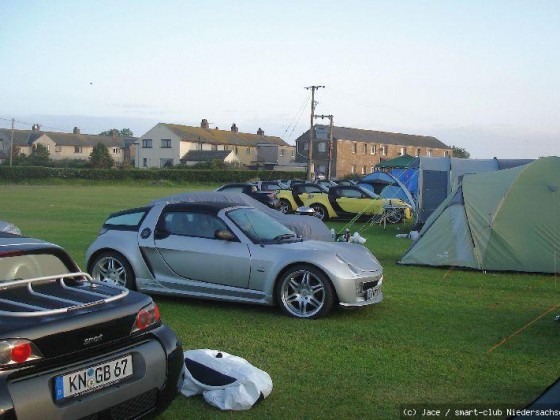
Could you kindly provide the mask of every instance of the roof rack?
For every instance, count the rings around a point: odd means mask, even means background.
[[[119,285],[108,284],[93,280],[89,274],[82,272],[68,273],[36,278],[10,281],[4,283],[0,283],[0,293],[19,286],[26,285],[28,294],[35,298],[43,299],[47,301],[61,303],[68,305],[60,308],[51,309],[36,305],[25,303],[18,300],[5,299],[0,297],[0,304],[7,304],[24,310],[22,311],[16,311],[0,310],[0,316],[19,317],[31,317],[53,315],[86,308],[97,305],[109,303],[123,298],[128,295],[129,290]],[[90,300],[86,302],[65,298],[37,291],[32,286],[44,283],[52,282],[56,281],[63,291],[70,291]],[[75,287],[66,284],[65,279],[71,278],[83,280],[89,284],[89,288]],[[94,290],[100,288],[107,288],[119,289],[119,294],[114,295],[101,290]]]

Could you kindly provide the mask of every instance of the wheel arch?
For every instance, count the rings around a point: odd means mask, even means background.
[[[113,248],[105,247],[97,250],[89,257],[86,268],[87,272],[91,274],[94,262],[101,254],[108,253],[118,254],[120,256],[127,262],[132,270],[135,277],[136,277],[136,272],[133,265],[127,257],[121,252]]]
[[[273,293],[273,301],[276,306],[280,305],[279,304],[278,299],[278,284],[283,275],[294,266],[303,265],[311,267],[321,272],[329,282],[334,292],[334,301],[337,305],[339,302],[338,293],[330,277],[323,268],[315,264],[311,263],[307,261],[298,261],[296,262],[292,262],[281,269],[277,274],[274,281],[272,293]]]

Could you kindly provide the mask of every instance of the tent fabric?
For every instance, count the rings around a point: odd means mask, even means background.
[[[374,192],[384,199],[399,199],[409,204],[413,209],[417,206],[411,193],[401,181],[390,173],[382,172],[374,172],[362,178],[362,180],[358,182],[358,186],[360,186]]]
[[[393,169],[390,173],[400,181],[409,191],[415,200],[418,194],[418,168],[410,168],[408,169]]]
[[[380,169],[385,168],[408,168],[412,166],[412,163],[415,159],[415,157],[405,154],[389,160],[382,161],[375,166],[375,167]]]
[[[188,192],[166,197],[154,201],[150,204],[185,202],[223,202],[254,207],[266,213],[299,235],[302,239],[307,240],[312,239],[326,241],[333,241],[332,236],[330,231],[324,223],[316,217],[291,214],[284,214],[276,210],[270,208],[245,194],[241,193],[206,191],[197,191],[193,192]]]
[[[546,157],[525,165],[488,173],[465,175],[461,186],[440,205],[427,220],[417,240],[398,263],[437,266],[455,266],[482,270],[556,273],[560,272],[560,223],[557,218],[560,211],[560,157]]]

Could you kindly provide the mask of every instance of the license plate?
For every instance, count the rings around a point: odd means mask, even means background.
[[[366,290],[366,300],[370,300],[373,299],[374,295],[375,289],[371,288]]]
[[[80,370],[69,374],[57,376],[55,379],[55,400],[59,400],[94,391],[120,381],[133,374],[132,357],[130,354],[121,358]]]

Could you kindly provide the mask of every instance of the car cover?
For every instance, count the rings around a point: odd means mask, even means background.
[[[245,410],[250,408],[257,402],[267,397],[271,392],[273,387],[271,377],[265,372],[257,368],[244,359],[218,350],[198,349],[184,352],[186,375],[180,392],[187,397],[202,394],[206,402],[223,410]]]
[[[196,191],[194,192],[188,192],[166,197],[153,201],[152,204],[186,202],[228,202],[233,204],[250,206],[258,209],[264,212],[299,235],[304,240],[313,240],[332,241],[329,229],[321,220],[315,217],[291,214],[284,214],[279,211],[272,209],[243,193],[225,192]]]

